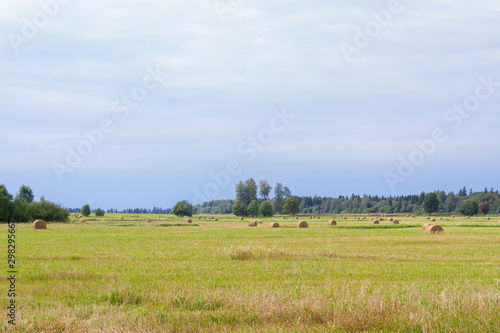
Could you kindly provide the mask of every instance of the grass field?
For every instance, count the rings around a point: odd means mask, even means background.
[[[18,279],[17,284],[17,331],[24,332],[340,332],[348,331],[385,332],[500,332],[500,228],[498,215],[489,221],[482,217],[468,219],[444,217],[436,222],[445,228],[445,234],[425,234],[420,226],[428,221],[423,217],[412,218],[398,217],[401,224],[394,226],[386,220],[377,226],[370,221],[342,220],[336,215],[338,226],[328,226],[329,215],[317,220],[302,218],[309,223],[309,229],[296,229],[294,220],[266,219],[256,228],[248,228],[248,222],[227,216],[217,221],[193,218],[193,225],[187,225],[184,220],[165,215],[130,217],[119,220],[118,215],[108,214],[103,219],[87,218],[85,223],[48,224],[48,230],[32,230],[29,224],[19,224],[17,230]],[[12,331],[5,318],[0,325],[0,331]],[[278,221],[282,226],[277,229],[268,228],[269,221]],[[6,292],[0,298],[6,309],[8,301]],[[4,291],[9,287],[4,280]]]

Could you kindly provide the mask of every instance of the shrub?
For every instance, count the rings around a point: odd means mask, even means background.
[[[260,205],[259,212],[261,216],[268,217],[273,217],[274,215],[274,210],[272,205],[269,201],[265,201]]]
[[[479,206],[477,202],[471,199],[467,199],[462,202],[458,208],[458,211],[464,215],[471,216],[476,215],[479,211]]]
[[[173,209],[173,214],[174,214],[179,217],[183,217],[186,216],[191,217],[193,214],[193,206],[188,201],[185,200],[177,202]]]
[[[38,202],[31,203],[29,207],[29,211],[30,219],[41,219],[47,221],[59,221],[64,222],[68,221],[69,216],[69,212],[65,209],[60,206],[62,205],[57,204],[47,201],[43,198]]]
[[[99,209],[96,209],[95,213],[96,217],[101,217],[105,215],[105,213],[102,209],[98,208]]]
[[[86,217],[87,217],[91,214],[91,210],[89,205],[87,204],[86,204],[82,207],[81,212],[81,214]]]

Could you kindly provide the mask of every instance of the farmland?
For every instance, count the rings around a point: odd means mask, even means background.
[[[232,216],[216,216],[219,221],[193,218],[192,225],[171,215],[142,215],[133,217],[124,215],[107,214],[102,218],[86,218],[85,224],[73,218],[71,223],[48,223],[48,230],[32,230],[30,224],[17,224],[19,280],[17,331],[26,332],[254,332],[329,332],[333,331],[422,332],[443,331],[466,332],[500,332],[500,233],[499,216],[466,218],[446,216],[435,217],[444,230],[444,234],[425,234],[420,226],[429,221],[423,216],[398,218],[400,225],[394,225],[386,219],[375,226],[370,219],[358,220],[351,216],[342,221],[336,214],[337,226],[327,226],[330,215],[314,219],[300,217],[309,223],[308,229],[298,229],[292,217],[260,219],[263,223],[254,228]],[[269,222],[278,222],[281,228],[268,228]],[[11,330],[4,319],[1,331]],[[2,292],[2,304],[7,304],[7,294]]]

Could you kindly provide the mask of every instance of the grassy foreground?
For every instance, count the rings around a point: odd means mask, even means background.
[[[158,219],[154,216],[126,217],[121,221],[117,215],[109,214],[101,219],[87,219],[86,223],[49,224],[47,230],[32,230],[29,224],[19,224],[17,230],[18,282],[17,331],[24,332],[338,332],[350,331],[383,332],[500,332],[500,228],[498,216],[489,221],[482,217],[467,219],[446,217],[437,221],[445,230],[444,234],[429,235],[422,232],[421,225],[427,222],[424,217],[411,218],[399,217],[400,225],[394,226],[386,220],[376,227],[370,220],[337,220],[339,226],[327,226],[328,216],[313,220],[304,218],[309,224],[309,229],[297,229],[291,219],[263,219],[257,228],[248,228],[248,222],[227,216],[219,221],[193,219],[194,225],[185,225],[185,220],[163,215]],[[2,292],[0,299],[3,309],[8,305],[7,292]],[[0,331],[14,331],[3,318]],[[267,228],[270,221],[280,222],[281,228]],[[5,280],[3,290],[9,287]]]

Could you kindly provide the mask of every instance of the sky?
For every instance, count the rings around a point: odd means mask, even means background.
[[[464,186],[478,190],[500,187],[499,164],[500,128],[500,4],[495,0],[364,1],[228,0],[142,1],[124,0],[79,1],[75,0],[0,1],[0,181],[14,195],[22,184],[30,186],[36,195],[72,208],[88,204],[93,208],[171,208],[179,199],[197,203],[207,200],[235,198],[235,184],[249,178],[287,185],[295,196],[332,196],[359,194],[394,196],[439,190],[456,192]]]

